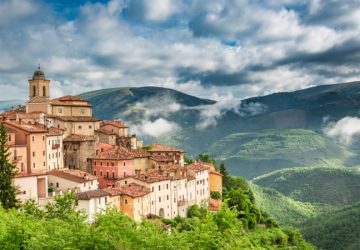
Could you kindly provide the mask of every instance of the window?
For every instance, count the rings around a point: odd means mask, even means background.
[[[43,151],[43,156],[45,156],[45,151]]]
[[[152,192],[154,192],[154,187],[152,187]]]
[[[46,88],[47,87],[43,86],[43,96],[46,96]]]
[[[34,158],[35,156],[35,152],[34,151],[32,155],[33,155]]]
[[[79,124],[78,129],[82,129],[82,126],[80,125]]]
[[[96,171],[93,172],[94,176],[96,176]]]
[[[125,181],[125,184],[127,184],[127,181]]]
[[[169,200],[169,195],[167,195],[167,200]]]
[[[109,166],[109,162],[107,162],[106,165]]]
[[[84,184],[84,187],[86,187],[86,181]]]
[[[125,204],[129,203],[128,202],[126,198],[125,200]]]
[[[11,134],[9,134],[8,139],[10,142],[11,140]]]
[[[125,163],[124,161],[123,166],[126,166],[126,162]]]
[[[107,201],[107,197],[105,197],[105,204]]]
[[[166,184],[166,189],[169,189],[169,184]]]
[[[92,129],[92,125],[89,125],[89,129]]]
[[[106,172],[106,178],[109,178],[109,172]]]
[[[159,192],[161,190],[161,186],[159,184],[158,188]]]
[[[59,184],[60,183],[56,182],[56,187],[59,188]]]
[[[84,114],[85,113],[85,109],[84,108],[80,108],[80,114]]]
[[[32,140],[34,143],[35,138],[36,137],[32,136]]]
[[[43,163],[43,166],[46,166],[45,160]]]
[[[24,170],[24,164],[25,163],[21,162],[21,172],[25,171]]]
[[[33,97],[36,96],[36,88],[37,87],[33,86]]]
[[[111,166],[114,166],[115,165],[114,162],[111,162]]]
[[[159,197],[159,202],[161,202],[161,197]]]
[[[57,110],[58,113],[62,114],[62,107],[58,107]]]
[[[45,136],[43,136],[43,141],[45,141]]]
[[[103,174],[101,170],[100,172],[100,176],[104,175]]]
[[[116,173],[112,172],[112,178],[115,179],[115,174]]]

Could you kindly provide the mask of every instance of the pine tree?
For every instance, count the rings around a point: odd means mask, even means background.
[[[10,163],[8,159],[10,154],[8,144],[8,136],[6,128],[0,122],[0,203],[4,209],[8,209],[12,208],[17,207],[18,202],[16,198],[16,193],[17,191],[13,184],[13,180],[17,173],[16,165]]]
[[[230,189],[231,183],[231,177],[228,173],[226,168],[224,162],[221,162],[219,169],[220,169],[220,172],[223,176],[223,187],[227,189]]]

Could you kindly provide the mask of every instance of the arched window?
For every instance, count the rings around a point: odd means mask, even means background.
[[[46,96],[46,88],[47,87],[43,86],[43,96]]]
[[[33,86],[33,97],[37,96],[36,95],[36,88],[37,87]]]

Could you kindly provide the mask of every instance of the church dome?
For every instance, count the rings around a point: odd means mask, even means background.
[[[32,79],[35,80],[45,80],[46,78],[44,73],[41,69],[39,65],[37,69],[34,73]]]

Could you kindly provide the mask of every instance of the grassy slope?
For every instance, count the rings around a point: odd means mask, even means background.
[[[315,244],[321,249],[338,250],[355,250],[360,249],[360,202],[357,203],[327,214],[320,215],[301,224],[301,231],[307,240]]]
[[[273,189],[261,187],[255,184],[250,182],[249,184],[254,195],[256,204],[264,211],[273,217],[277,221],[282,225],[287,226],[295,226],[302,222],[315,216],[327,210],[332,208],[329,206],[324,206],[320,204],[314,204],[296,201],[284,195]]]
[[[254,179],[254,182],[260,186],[272,188],[287,196],[299,201],[317,203],[321,203],[333,205],[344,205],[353,203],[360,200],[360,173],[355,170],[332,168],[299,168],[295,169],[285,169],[266,175]]]
[[[330,140],[315,132],[310,130],[298,129],[290,129],[286,130],[266,130],[254,133],[237,133],[229,135],[214,143],[209,149],[209,153],[214,156],[219,160],[224,160],[231,174],[243,176],[247,178],[253,178],[279,169],[304,166],[343,166],[354,155],[343,147],[338,145]]]

